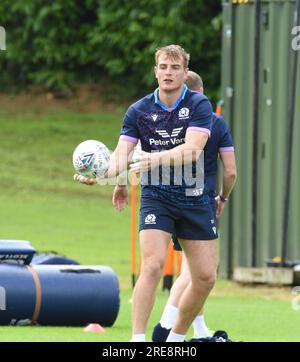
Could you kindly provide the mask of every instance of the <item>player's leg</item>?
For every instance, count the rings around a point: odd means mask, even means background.
[[[212,335],[211,331],[207,328],[205,321],[204,314],[204,306],[193,322],[194,336],[194,338],[202,338],[211,337]],[[211,207],[213,211],[214,219],[216,219],[216,208],[215,193],[213,193],[211,197]]]
[[[167,253],[168,245],[174,230],[174,205],[163,202],[158,198],[154,198],[151,194],[144,197],[142,192],[140,214],[140,236],[141,258],[142,262],[140,275],[133,294],[132,318],[133,328],[133,337],[137,334],[144,339],[148,320],[154,303],[155,291],[162,275]],[[134,337],[132,340],[136,340]]]
[[[180,298],[188,285],[190,281],[190,273],[185,254],[182,252],[182,258],[181,273],[175,281],[170,291],[170,294],[166,305],[160,321],[160,325],[164,328],[171,329],[173,326],[177,317]],[[194,338],[205,338],[213,335],[209,331],[206,325],[204,315],[204,309],[203,307],[193,322]]]
[[[172,234],[161,230],[152,229],[140,230],[140,240],[141,256],[142,262],[140,275],[134,289],[132,309],[132,315],[133,337],[136,335],[141,335],[145,334],[147,324],[155,299],[155,292],[163,272],[163,269],[167,254],[167,248]]]
[[[183,255],[182,261],[181,272],[180,274],[172,286],[168,300],[165,306],[159,323],[155,325],[152,334],[152,340],[155,342],[164,342],[167,338],[170,331],[174,324],[177,317],[178,311],[178,306],[180,298],[183,292],[189,283],[190,279],[189,272],[185,257]]]
[[[194,336],[194,338],[202,338],[211,337],[212,335],[211,331],[207,328],[204,316],[204,306],[193,322]],[[211,207],[213,211],[214,219],[216,219],[216,208],[215,193],[213,193],[211,197]]]
[[[180,300],[178,314],[176,321],[172,330],[177,335],[185,335],[189,327],[199,312],[203,307],[205,301],[214,285],[216,279],[217,259],[217,240],[207,240],[203,241],[199,240],[181,240],[181,244],[186,255],[191,277],[191,282],[185,290]]]
[[[217,259],[217,232],[215,224],[215,216],[208,197],[203,197],[203,203],[184,206],[180,210],[180,217],[175,225],[175,231],[180,239],[180,243],[186,256],[190,273],[191,281],[180,299],[178,314],[176,321],[168,337],[167,342],[174,341],[183,341],[186,333],[191,324],[203,307],[206,299],[215,282],[216,277]]]
[[[188,266],[186,258],[184,253],[182,253],[182,259],[181,270],[180,274],[173,284],[170,293],[168,300],[165,306],[161,317],[159,323],[155,325],[152,334],[152,340],[155,342],[162,342],[166,341],[170,331],[174,324],[178,314],[178,307],[180,298],[190,281],[190,275]],[[211,336],[211,334],[208,329],[206,325],[203,313],[203,307],[202,309],[193,322],[194,334],[194,338],[205,338]],[[182,249],[176,235],[172,235],[174,250],[178,251],[182,251]]]
[[[182,253],[182,262],[180,275],[177,277],[171,288],[169,297],[167,303],[169,305],[171,305],[177,308],[178,308],[180,298],[182,295],[185,289],[188,285],[190,281],[190,274],[186,258],[184,253]]]

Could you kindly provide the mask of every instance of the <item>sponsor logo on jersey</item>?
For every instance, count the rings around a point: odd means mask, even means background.
[[[181,139],[174,138],[179,135],[183,128],[184,127],[177,127],[179,128],[174,128],[170,134],[165,130],[156,130],[155,132],[162,138],[164,139],[160,140],[158,140],[153,138],[149,139],[149,141],[150,145],[161,146],[167,146],[171,145],[175,146],[184,143],[185,139],[186,138],[179,138]]]
[[[154,122],[157,120],[158,116],[157,114],[155,114],[151,115],[151,116]]]
[[[150,145],[161,146],[169,146],[170,144],[176,146],[174,145],[179,145],[183,143],[184,143],[185,139],[183,138],[179,139],[173,138],[172,140],[172,138],[168,140],[157,140],[153,138],[152,137],[149,141]]]
[[[156,130],[155,132],[159,134],[162,138],[166,138],[177,137],[183,128],[184,127],[178,127],[180,128],[175,128],[173,129],[171,134],[168,134],[166,130]]]

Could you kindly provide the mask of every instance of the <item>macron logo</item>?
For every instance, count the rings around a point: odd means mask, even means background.
[[[181,128],[174,128],[170,136],[166,131],[167,130],[156,130],[156,134],[157,132],[162,138],[166,138],[177,137],[183,128],[184,127],[179,127]]]
[[[158,116],[157,114],[155,114],[151,115],[151,116],[154,122],[157,120]]]

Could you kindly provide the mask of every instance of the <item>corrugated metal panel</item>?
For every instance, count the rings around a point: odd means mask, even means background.
[[[232,25],[233,22],[232,17],[232,6],[226,2],[222,5],[224,9],[223,14],[223,25],[222,48],[222,68],[223,98],[225,102],[223,109],[223,114],[228,121],[233,121],[232,110],[232,98],[231,89],[233,81],[232,72],[232,36],[233,32]],[[223,276],[227,277],[227,272],[232,272],[232,256],[231,254],[233,249],[231,245],[232,240],[231,236],[232,232],[231,227],[232,223],[231,222],[231,202],[225,209],[222,216],[219,230],[220,250],[220,271]]]
[[[254,6],[250,5],[238,6],[234,6],[234,24],[233,28],[234,40],[234,44],[239,44],[238,47],[234,45],[233,58],[234,70],[233,83],[234,94],[233,105],[233,116],[232,129],[236,150],[239,182],[237,184],[232,200],[232,209],[231,213],[232,223],[232,233],[235,245],[237,239],[244,247],[240,248],[234,247],[233,252],[233,261],[234,265],[238,262],[248,266],[251,255],[249,252],[251,243],[251,200],[252,180],[251,176],[252,172],[251,167],[243,167],[243,165],[252,165],[252,150],[253,128],[252,122],[253,116],[253,96],[254,92],[253,73],[254,71],[253,66],[254,48],[248,45],[254,42]],[[245,42],[245,34],[248,34],[248,38]]]
[[[254,261],[257,266],[263,266],[265,260],[281,254],[281,244],[284,194],[285,190],[285,168],[286,140],[289,88],[291,44],[291,31],[295,1],[260,1],[260,35],[259,88],[254,90],[255,12],[255,0],[240,4],[233,4],[229,1],[224,1],[222,75],[222,93],[224,101],[224,116],[230,123],[236,147],[238,174],[238,181],[230,202],[221,219],[220,228],[221,251],[220,270],[222,275],[230,274],[234,266],[251,266]],[[297,190],[300,180],[300,168],[296,155],[300,154],[299,143],[294,141],[293,152],[292,185],[290,211],[290,221],[288,235],[288,259],[300,258],[299,234],[300,228],[299,216],[300,194]],[[253,154],[257,163],[257,182],[253,183],[257,190],[256,200],[257,206],[253,229],[252,218],[253,210],[252,189]],[[259,96],[257,149],[253,152],[254,142],[253,136],[254,120],[254,94],[257,90]],[[299,139],[299,121],[300,111],[297,103],[294,140]],[[228,40],[228,31],[232,28],[230,44]],[[227,91],[233,88],[233,98]],[[256,236],[256,248],[252,243]],[[298,80],[298,97],[300,97]],[[298,79],[300,71],[298,66]]]
[[[293,152],[292,173],[291,190],[290,221],[288,233],[288,257],[292,259],[296,259],[300,260],[300,185],[300,163],[299,159],[300,153],[300,89],[300,51],[299,49],[298,60],[297,87],[296,94],[296,103],[295,122],[295,126],[293,138]]]
[[[230,201],[226,207],[220,221],[220,271],[222,275],[233,272],[233,268],[238,262],[242,265],[248,265],[249,253],[251,242],[251,167],[242,167],[243,164],[252,165],[252,122],[253,114],[252,110],[253,78],[253,49],[245,40],[245,34],[251,35],[251,42],[254,42],[254,8],[252,3],[244,6],[234,6],[229,2],[224,2],[223,34],[223,57],[222,61],[223,91],[224,106],[223,111],[225,118],[230,124],[235,144],[238,173],[238,180]],[[231,28],[231,45],[229,49],[228,34]],[[237,247],[237,242],[245,247],[242,248]],[[240,46],[236,46],[237,42]]]
[[[260,93],[259,132],[258,167],[258,191],[257,198],[258,202],[257,223],[257,251],[256,255],[257,265],[263,265],[265,259],[280,255],[280,250],[282,231],[284,188],[284,170],[286,138],[289,81],[290,59],[291,48],[290,35],[293,4],[289,2],[269,2],[263,4],[261,9],[262,21],[260,45],[261,49],[260,76]]]

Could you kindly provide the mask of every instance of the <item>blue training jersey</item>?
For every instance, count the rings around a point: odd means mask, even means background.
[[[220,116],[214,113],[212,121],[211,136],[208,141],[204,149],[204,166],[205,184],[211,193],[215,194],[216,184],[217,169],[218,155],[221,152],[234,152],[234,147],[232,137],[229,126],[225,120]]]
[[[121,139],[131,142],[136,143],[140,140],[142,150],[148,152],[168,150],[173,148],[185,142],[185,137],[187,129],[195,131],[205,132],[210,136],[212,124],[212,107],[207,97],[200,93],[190,90],[184,85],[181,95],[173,106],[169,108],[160,102],[157,89],[152,93],[130,106],[125,115],[121,132]],[[202,194],[196,193],[187,194],[186,189],[194,190],[195,185],[186,183],[183,176],[180,184],[174,182],[174,167],[170,167],[170,185],[165,185],[162,181],[154,185],[149,183],[141,188],[143,197],[149,193],[157,192],[161,195],[173,196],[189,203],[190,196],[194,196],[194,199],[201,199]],[[160,172],[163,176],[164,171],[160,168]],[[192,166],[195,167],[195,162]]]

